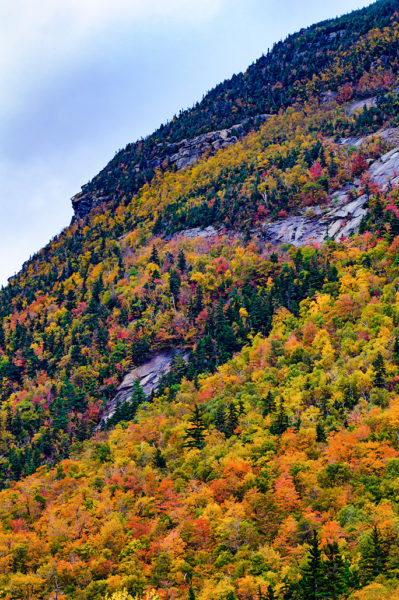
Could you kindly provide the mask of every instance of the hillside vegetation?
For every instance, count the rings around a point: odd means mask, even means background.
[[[396,2],[380,0],[368,8],[306,29],[280,43],[244,73],[217,87],[190,111],[186,111],[145,140],[127,147],[82,192],[106,199],[72,224],[27,262],[0,293],[0,595],[7,600],[299,600],[393,600],[399,596],[399,190],[393,181],[383,188],[370,177],[369,165],[399,143],[399,26]],[[314,218],[320,208],[335,207],[335,194],[346,192],[349,200],[366,197],[366,211],[357,235],[296,248],[289,244],[274,246],[265,242],[263,225],[298,215]],[[248,133],[234,144],[179,171],[159,160],[170,143],[240,122],[248,118]],[[138,380],[125,401],[109,416],[109,407],[125,374],[159,354],[176,350],[170,369],[147,398]],[[373,98],[356,111],[353,102]]]

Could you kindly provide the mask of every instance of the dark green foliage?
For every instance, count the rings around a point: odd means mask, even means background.
[[[276,407],[275,401],[273,395],[270,390],[269,390],[266,396],[266,397],[261,399],[262,413],[263,417],[274,412]]]
[[[386,373],[384,361],[382,354],[379,352],[376,358],[372,363],[374,370],[374,385],[380,388],[385,387],[385,381]]]
[[[150,257],[150,262],[158,265],[160,264],[158,252],[156,245],[154,244],[152,247],[152,249]]]
[[[215,425],[216,429],[222,433],[226,433],[226,414],[225,407],[221,404],[220,404],[217,409],[215,420]]]
[[[203,421],[203,409],[196,404],[192,413],[189,420],[190,426],[186,429],[185,438],[185,444],[184,444],[186,448],[197,448],[201,450],[205,445],[205,434],[206,428]]]
[[[170,272],[169,287],[171,293],[175,300],[176,303],[177,301],[177,297],[180,289],[181,283],[181,278],[178,272],[174,269],[173,268]]]
[[[326,442],[326,438],[325,429],[323,423],[320,421],[318,421],[316,427],[316,441],[320,443],[324,443]]]
[[[157,447],[153,458],[153,465],[162,470],[166,468],[166,460],[159,447]]]
[[[346,579],[346,570],[344,561],[340,553],[337,543],[328,543],[324,550],[326,558],[324,565],[325,582],[326,598],[333,600],[338,600],[348,592],[348,583]]]
[[[186,271],[186,265],[187,267],[186,259],[185,255],[182,249],[180,249],[178,255],[178,259],[177,266],[179,270],[183,273]]]
[[[135,379],[133,384],[130,398],[118,404],[113,415],[106,421],[105,426],[108,429],[123,421],[131,421],[134,417],[140,405],[146,401],[146,396],[139,380]]]
[[[302,570],[302,578],[300,586],[300,597],[304,600],[324,600],[326,593],[326,580],[325,573],[319,541],[316,531],[314,530],[310,546],[307,565]]]
[[[278,410],[276,415],[271,425],[270,430],[272,434],[280,435],[284,433],[289,427],[289,421],[288,416],[285,410],[284,403],[283,399],[280,399]]]
[[[379,575],[387,571],[387,567],[389,555],[389,547],[387,541],[383,537],[378,527],[374,526],[370,535],[369,535],[365,545],[362,550],[361,567],[361,575],[364,582],[366,583],[372,580]]]

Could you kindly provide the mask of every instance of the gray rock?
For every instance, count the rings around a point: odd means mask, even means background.
[[[160,167],[161,163],[166,162],[169,167],[175,166],[177,170],[181,170],[190,167],[202,156],[206,153],[213,155],[223,148],[233,145],[246,134],[247,130],[245,126],[249,123],[253,123],[254,119],[247,119],[229,128],[202,134],[191,139],[184,139],[177,143],[159,144],[160,152],[160,157],[149,161],[148,164],[154,169]],[[114,194],[106,194],[98,192],[89,192],[85,193],[85,186],[83,186],[82,191],[71,198],[71,201],[76,218],[81,218],[88,214],[91,209],[104,203],[110,203],[114,198]],[[264,113],[255,117],[259,121],[264,121],[272,116]],[[135,165],[130,168],[135,171],[139,171],[140,167]]]
[[[367,212],[366,206],[367,196],[363,195],[351,201],[348,192],[355,188],[354,182],[334,194],[330,199],[330,204],[315,207],[310,210],[304,211],[299,215],[287,217],[276,222],[267,222],[263,223],[260,235],[265,241],[276,244],[289,243],[298,246],[314,242],[322,243],[328,238],[338,241],[343,237],[348,237],[357,231],[363,218]],[[399,183],[399,147],[392,150],[370,165],[369,172],[372,180],[384,187],[390,183]],[[397,134],[396,129],[389,131],[390,140]]]
[[[138,379],[146,395],[147,396],[156,388],[162,375],[169,372],[172,361],[176,354],[175,350],[161,352],[142,365],[134,369],[127,373],[122,382],[117,389],[117,393],[113,399],[108,404],[107,409],[102,418],[101,422],[105,422],[113,415],[118,404],[122,403],[126,400],[130,398],[134,382]],[[182,356],[186,358],[187,354]]]
[[[348,114],[353,115],[358,112],[359,112],[366,106],[367,108],[374,107],[377,105],[377,99],[375,96],[352,102],[348,107],[347,110]]]

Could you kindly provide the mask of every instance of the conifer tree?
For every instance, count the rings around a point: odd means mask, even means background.
[[[316,441],[319,443],[325,443],[327,438],[326,437],[324,426],[322,422],[320,421],[318,421],[316,427]]]
[[[266,396],[267,397],[265,397],[261,399],[262,407],[262,416],[265,416],[272,413],[275,410],[276,406],[274,398],[270,390],[269,390]]]
[[[159,256],[157,248],[155,244],[153,244],[151,253],[150,258],[150,263],[153,263],[159,265]]]
[[[396,337],[395,340],[393,350],[393,358],[397,364],[399,361],[399,337]]]
[[[229,406],[226,425],[226,437],[231,437],[234,433],[234,432],[238,425],[238,415],[236,407],[233,402]]]
[[[387,570],[387,565],[389,554],[389,549],[386,540],[384,540],[378,527],[374,526],[372,531],[368,538],[366,546],[362,550],[361,567],[362,577],[365,582],[371,581],[376,577]]]
[[[345,579],[345,565],[336,542],[332,543],[328,543],[324,551],[326,558],[324,565],[326,592],[326,597],[332,600],[339,600],[348,590],[348,589]]]
[[[205,437],[204,433],[206,429],[203,420],[203,409],[196,404],[195,403],[194,409],[191,416],[189,420],[190,426],[187,428],[185,436],[185,447],[190,448],[195,448],[202,449],[205,445]]]
[[[195,596],[194,591],[192,585],[193,584],[190,584],[188,596],[188,600],[195,600]]]
[[[170,273],[169,286],[170,291],[172,295],[174,298],[175,302],[177,302],[177,297],[180,289],[181,283],[181,278],[178,272],[174,269],[172,269]]]
[[[270,429],[271,433],[276,435],[280,435],[284,433],[288,429],[289,425],[289,420],[287,414],[285,410],[284,403],[283,399],[280,399],[279,408],[276,417],[273,422]]]
[[[157,447],[153,458],[153,465],[162,470],[166,468],[166,461],[164,456],[162,452],[159,447]]]
[[[180,249],[178,255],[178,257],[177,266],[181,273],[184,273],[186,269],[186,258],[184,253],[182,249]]]
[[[300,588],[301,598],[304,600],[322,600],[325,598],[326,586],[324,570],[318,536],[314,530],[310,546],[310,547],[307,565],[302,570],[302,578]]]
[[[217,409],[215,420],[215,425],[216,429],[222,433],[226,433],[226,412],[224,407],[221,403]]]
[[[374,380],[374,386],[381,388],[385,386],[385,379],[386,373],[384,361],[382,354],[379,351],[376,358],[372,364],[375,371]]]

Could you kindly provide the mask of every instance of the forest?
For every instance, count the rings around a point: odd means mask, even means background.
[[[28,261],[0,292],[0,598],[11,600],[396,600],[399,592],[399,188],[394,182],[382,187],[371,178],[370,165],[398,145],[399,109],[399,18],[396,1],[379,0],[366,9],[310,27],[282,41],[246,71],[210,91],[199,104],[170,121],[151,136],[126,147],[81,192],[107,199],[73,222]],[[262,234],[265,223],[285,223],[291,216],[316,218],[319,208],[333,208],[342,189],[351,201],[366,195],[365,213],[355,236],[301,245],[269,243]],[[167,162],[168,145],[247,120],[247,129],[237,142],[178,171]],[[148,395],[136,379],[127,398],[110,413],[108,408],[126,374],[160,354],[175,350],[170,369]]]

